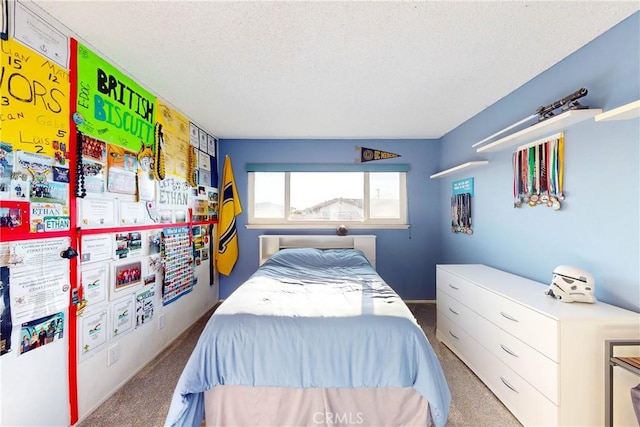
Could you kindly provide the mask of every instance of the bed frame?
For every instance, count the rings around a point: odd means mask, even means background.
[[[347,236],[325,235],[259,235],[259,265],[261,265],[272,255],[282,249],[291,248],[311,247],[321,249],[328,249],[351,248],[361,250],[374,268],[376,268],[376,235],[357,235]]]

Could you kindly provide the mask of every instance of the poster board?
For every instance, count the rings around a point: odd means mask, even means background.
[[[73,118],[78,130],[85,134],[113,143],[132,151],[138,152],[142,145],[153,145],[156,107],[156,98],[137,83],[82,44],[77,42],[77,92],[76,109]]]
[[[165,172],[170,175],[174,175],[183,178],[187,178],[189,171],[189,157],[188,157],[190,142],[190,123],[187,118],[169,105],[164,100],[157,99],[158,111],[157,120],[162,126],[162,130],[164,138]]]
[[[12,39],[0,40],[2,75],[0,82],[2,109],[2,141],[13,144],[13,149],[33,153],[41,154],[55,158],[60,164],[64,164],[68,158],[69,114],[70,92],[69,73],[57,64]]]

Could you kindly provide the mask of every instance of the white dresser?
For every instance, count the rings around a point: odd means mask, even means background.
[[[599,426],[604,424],[605,393],[604,374],[606,365],[605,354],[605,339],[640,339],[640,314],[600,302],[593,304],[559,302],[543,293],[549,286],[483,265],[437,265],[437,337],[459,357],[491,390],[524,426]]]

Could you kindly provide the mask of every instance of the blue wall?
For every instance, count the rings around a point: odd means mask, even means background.
[[[442,247],[439,258],[441,263],[484,263],[544,283],[550,283],[552,271],[557,265],[566,264],[583,268],[595,276],[597,299],[640,312],[639,189],[639,164],[640,120],[597,122],[591,119],[565,129],[565,200],[560,211],[542,207],[513,209],[511,158],[512,149],[490,153],[477,153],[471,145],[535,112],[536,107],[551,103],[582,87],[588,88],[588,95],[579,101],[583,104],[606,111],[640,98],[640,14],[636,14],[529,82],[442,138],[441,167],[447,168],[453,165],[480,158],[490,160],[490,165],[470,171],[475,178],[474,233],[471,237],[456,235],[447,230],[446,221],[449,212],[447,204],[451,181],[460,177],[441,180],[440,201],[442,223],[440,229]]]
[[[410,230],[351,230],[355,234],[377,234],[378,272],[405,299],[435,299],[435,263],[482,263],[548,284],[553,270],[559,264],[575,265],[592,273],[596,281],[596,296],[601,300],[640,312],[640,211],[639,206],[640,120],[597,122],[591,119],[565,129],[565,200],[560,212],[544,207],[513,209],[511,149],[478,155],[472,144],[534,113],[537,107],[551,103],[582,87],[590,92],[580,103],[606,111],[640,98],[640,14],[636,14],[446,135],[440,141],[426,140],[220,140],[219,157],[231,156],[240,197],[246,208],[247,188],[246,163],[354,163],[356,144],[402,154],[385,162],[408,163],[412,166],[408,176]],[[259,230],[246,228],[246,210],[239,218],[240,258],[232,274],[220,279],[220,297],[225,298],[256,270],[258,263],[258,234],[332,234],[334,230]],[[450,225],[450,197],[452,180],[475,177],[474,234],[470,236],[451,233]],[[430,174],[477,158],[490,160],[489,165],[440,179],[430,180]]]
[[[363,146],[401,154],[399,158],[384,160],[385,163],[397,163],[410,164],[410,170],[407,174],[410,228],[389,230],[373,229],[351,229],[349,234],[375,234],[377,238],[377,271],[404,299],[435,299],[435,272],[433,267],[439,255],[439,233],[437,227],[439,212],[438,196],[440,184],[429,179],[430,174],[435,173],[440,155],[440,146],[436,140],[221,140],[219,146],[220,159],[229,154],[233,164],[234,175],[244,210],[236,219],[238,228],[240,257],[230,276],[220,276],[220,297],[225,298],[253,273],[258,266],[258,236],[262,234],[335,234],[335,229],[275,230],[247,229],[247,174],[245,170],[246,163],[342,163],[353,164],[359,153],[355,151],[355,146]]]

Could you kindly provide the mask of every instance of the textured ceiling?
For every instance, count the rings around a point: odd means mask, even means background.
[[[439,138],[640,9],[639,1],[502,1],[348,2],[240,1],[46,1],[22,2],[45,17],[48,13],[68,35],[78,38],[152,92],[164,99],[204,129],[220,138]]]

